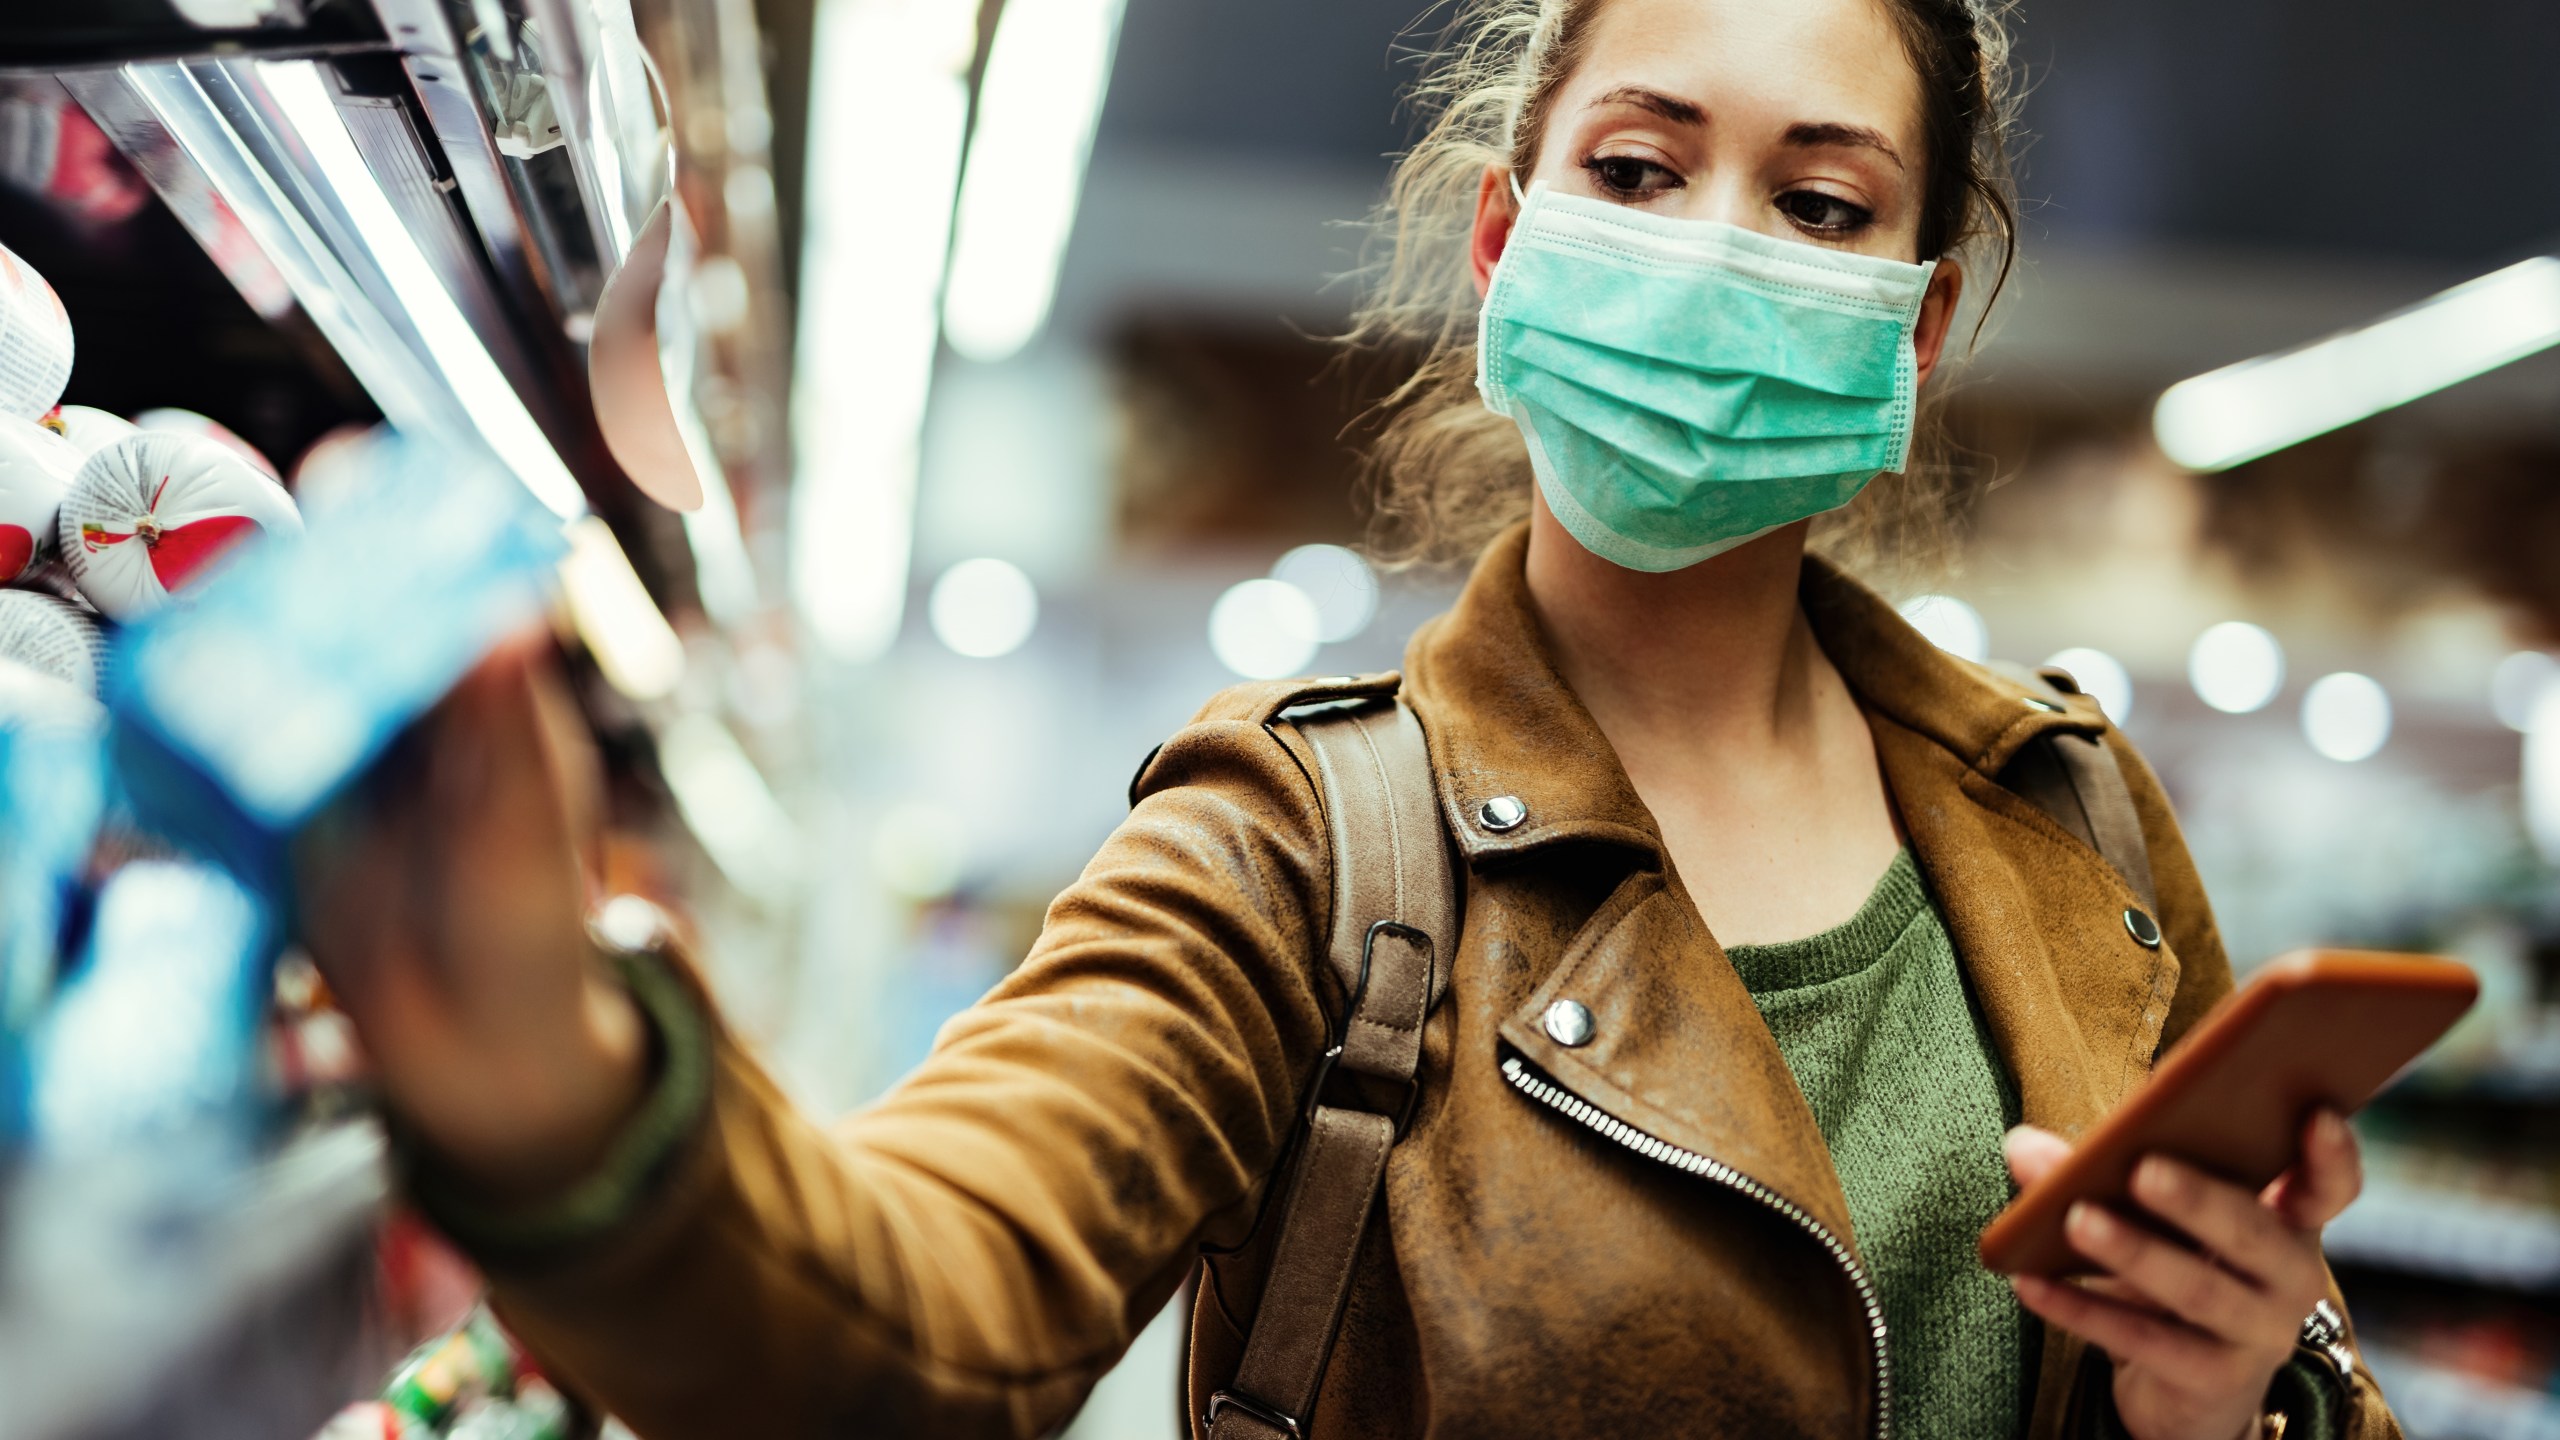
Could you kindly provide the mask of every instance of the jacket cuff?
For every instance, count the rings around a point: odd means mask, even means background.
[[[394,1118],[389,1127],[409,1195],[424,1216],[482,1265],[510,1267],[559,1258],[592,1245],[620,1229],[661,1195],[691,1140],[704,1126],[711,1099],[712,1035],[700,1003],[664,957],[647,953],[616,953],[610,957],[648,1027],[651,1064],[647,1092],[593,1171],[561,1192],[527,1206],[490,1201]]]
[[[2300,1346],[2270,1384],[2267,1403],[2268,1411],[2286,1416],[2285,1440],[2341,1440],[2345,1436],[2352,1403],[2342,1391],[2353,1382],[2343,1379],[2327,1359],[2311,1348]]]

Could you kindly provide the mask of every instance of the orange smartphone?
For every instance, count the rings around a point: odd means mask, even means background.
[[[1993,1271],[2059,1277],[2091,1269],[2064,1237],[2063,1220],[2072,1203],[2088,1199],[2140,1213],[2127,1202],[2131,1172],[2142,1156],[2161,1151],[2256,1190],[2293,1165],[2304,1125],[2318,1107],[2352,1115],[2437,1039],[2475,1002],[2479,985],[2465,966],[2439,957],[2330,950],[2294,952],[2267,964],[2244,988],[2226,999],[2171,1050],[2146,1084],[2083,1139],[2060,1168],[2013,1200],[1984,1230],[1978,1247],[1983,1264]]]

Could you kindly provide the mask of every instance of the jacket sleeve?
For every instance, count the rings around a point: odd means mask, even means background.
[[[2163,934],[2181,963],[2180,979],[2161,1036],[2164,1052],[2234,988],[2233,974],[2199,876],[2162,784],[2134,748],[2111,728],[2107,736],[2127,779],[2149,851]],[[2358,1362],[2348,1376],[2323,1352],[2305,1344],[2277,1376],[2268,1394],[2268,1408],[2287,1416],[2286,1440],[2398,1440],[2401,1432],[2370,1373]],[[2088,1433],[2113,1439],[2122,1435],[2110,1402],[2088,1407],[2100,1421]],[[2110,1389],[2104,1356],[2092,1351],[2102,1397]],[[2331,1300],[2344,1315],[2344,1301],[2333,1279],[2330,1285]]]
[[[519,1243],[455,1205],[429,1210],[486,1267],[499,1313],[549,1368],[652,1440],[880,1434],[1030,1436],[1059,1425],[1177,1287],[1201,1241],[1240,1243],[1295,1117],[1297,1091],[1322,1043],[1326,1020],[1314,984],[1329,881],[1323,823],[1306,773],[1258,714],[1238,713],[1194,724],[1151,760],[1135,810],[1051,910],[1034,950],[1014,975],[944,1028],[928,1061],[883,1099],[827,1130],[802,1117],[693,989],[708,1076],[705,1102],[640,1202],[589,1234]],[[681,1016],[658,1025],[662,1045],[683,1044]]]

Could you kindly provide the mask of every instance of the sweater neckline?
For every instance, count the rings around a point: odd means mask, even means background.
[[[1858,911],[1843,923],[1809,936],[1791,940],[1727,947],[1726,953],[1750,992],[1757,995],[1806,987],[1855,975],[1877,962],[1928,908],[1927,894],[1908,845],[1902,846]]]

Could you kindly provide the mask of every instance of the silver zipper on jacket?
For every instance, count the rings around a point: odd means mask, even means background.
[[[1708,1156],[1670,1144],[1617,1118],[1536,1070],[1517,1054],[1504,1054],[1500,1067],[1504,1078],[1514,1089],[1582,1126],[1642,1156],[1714,1182],[1773,1209],[1820,1244],[1849,1279],[1865,1311],[1871,1339],[1874,1385],[1874,1435],[1880,1440],[1890,1434],[1892,1386],[1885,1317],[1872,1282],[1847,1244],[1800,1206],[1747,1175]]]

